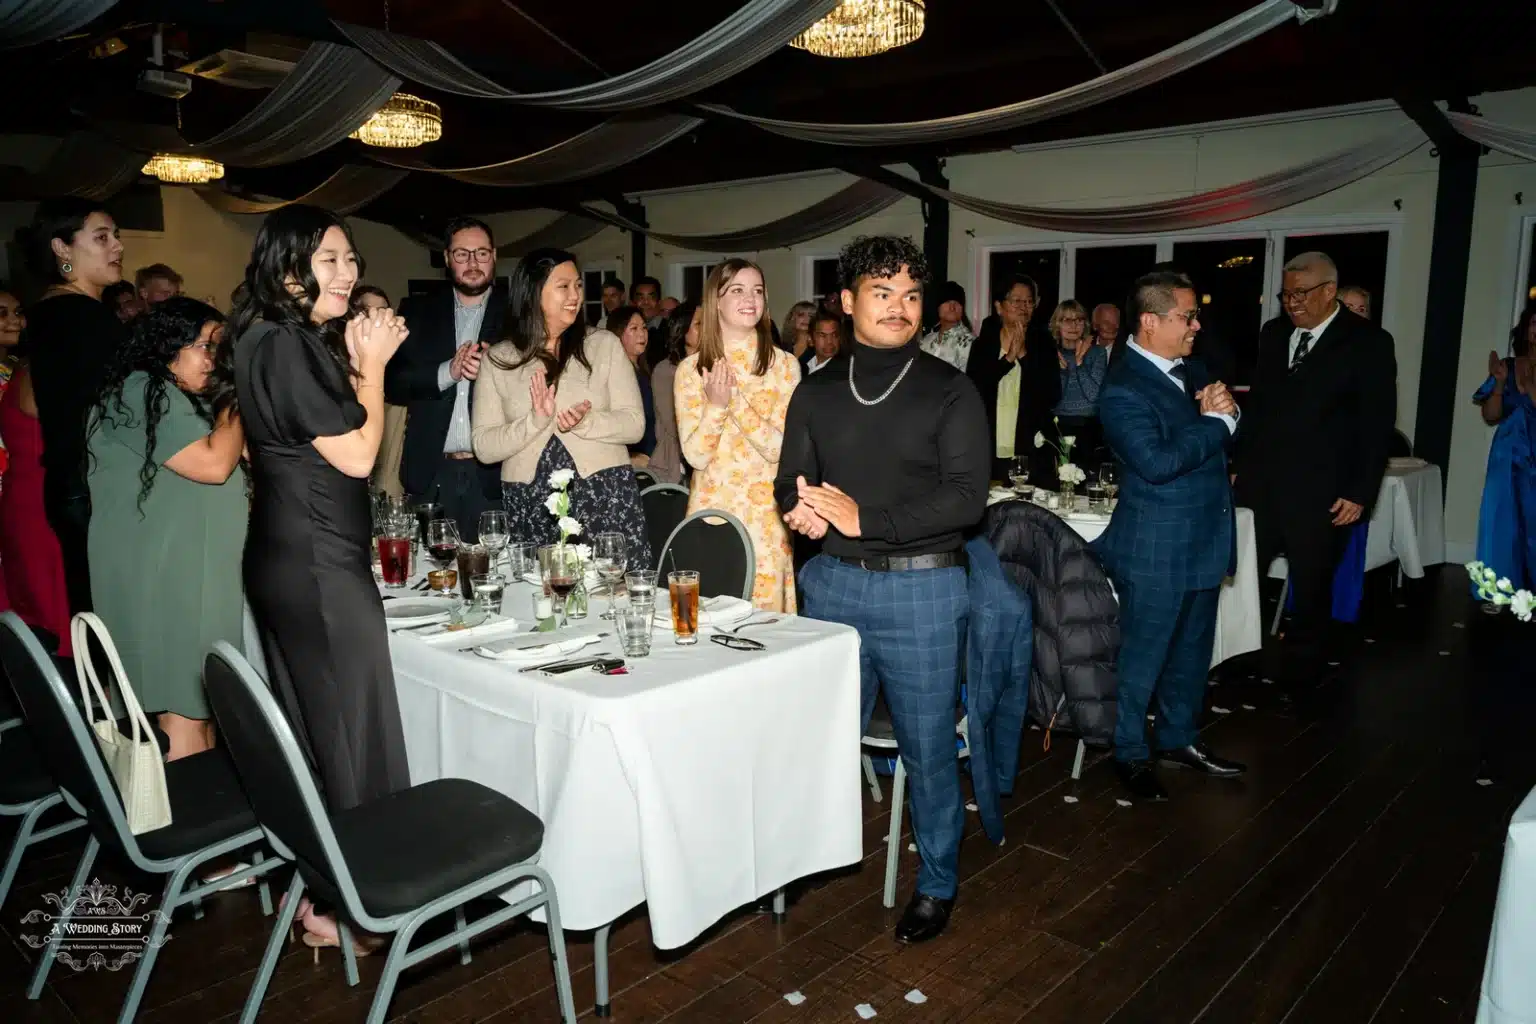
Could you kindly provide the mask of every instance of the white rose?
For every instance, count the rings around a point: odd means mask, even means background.
[[[558,521],[558,527],[561,533],[566,536],[570,536],[579,535],[582,531],[582,523],[569,516],[562,516]]]
[[[1037,432],[1034,438],[1034,448],[1042,448],[1045,443],[1043,432]]]
[[[1512,593],[1514,590],[1512,583],[1508,578],[1499,578],[1496,585],[1498,590],[1505,593]]]
[[[591,557],[591,549],[589,545],[583,544],[577,544],[570,547],[575,552],[579,559],[585,562],[590,561]]]
[[[1511,611],[1523,622],[1530,622],[1536,609],[1536,596],[1529,591],[1523,589],[1516,592],[1511,601]]]
[[[554,492],[548,496],[545,503],[545,507],[551,515],[559,516],[562,510],[559,507],[564,496],[558,492]]]
[[[574,478],[575,472],[573,469],[559,469],[550,474],[550,482],[551,486],[562,490],[568,486]]]
[[[1065,447],[1070,449],[1075,443],[1076,439],[1075,435],[1067,435],[1062,438],[1062,442]]]
[[[1495,592],[1488,596],[1494,605],[1501,607],[1510,605],[1511,599],[1509,595]]]
[[[1497,575],[1493,569],[1484,567],[1483,572],[1483,577],[1491,586],[1496,581]]]

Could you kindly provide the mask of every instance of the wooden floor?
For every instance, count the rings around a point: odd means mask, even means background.
[[[880,1020],[1090,1024],[1471,1022],[1508,818],[1532,778],[1475,785],[1473,745],[1462,722],[1468,606],[1459,570],[1449,568],[1399,595],[1374,593],[1348,682],[1330,711],[1305,717],[1275,708],[1268,688],[1241,670],[1209,691],[1205,734],[1217,752],[1249,763],[1247,778],[1233,783],[1167,773],[1172,803],[1123,807],[1109,765],[1095,760],[1076,783],[1069,779],[1070,743],[1042,753],[1040,732],[1030,732],[1016,793],[1006,804],[1008,840],[1000,849],[982,839],[973,814],[962,851],[960,896],[948,932],[931,944],[903,949],[890,938],[897,913],[879,905],[888,805],[865,799],[865,860],[859,869],[812,881],[796,892],[786,924],[742,910],[683,951],[663,956],[651,947],[644,915],[632,915],[613,935],[614,1021],[856,1021],[858,1003],[873,1006]],[[448,955],[408,972],[394,998],[390,1020],[438,1024],[556,1020],[549,962],[542,931],[528,925],[483,940],[468,967]],[[174,1023],[235,1019],[268,932],[252,891],[221,895],[202,920],[178,919],[149,986],[140,1021]],[[126,974],[55,972],[40,1002],[21,998],[30,952],[18,939],[20,916],[66,884],[78,846],[61,840],[30,855],[0,918],[0,1015],[9,1021],[110,1021],[128,984]],[[377,978],[380,958],[362,961],[363,983],[348,990],[336,954],[312,963],[307,948],[295,944],[279,964],[262,1019],[286,1023],[362,1021]],[[591,937],[570,936],[578,1007],[591,1016]],[[903,850],[899,905],[910,890],[916,854]]]

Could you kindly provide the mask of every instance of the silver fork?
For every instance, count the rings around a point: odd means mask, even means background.
[[[769,625],[774,624],[780,621],[780,617],[770,617],[770,618],[753,621],[750,620],[730,629],[721,631],[726,633],[735,634],[746,628]]]

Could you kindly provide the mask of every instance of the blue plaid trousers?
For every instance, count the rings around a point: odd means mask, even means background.
[[[921,861],[916,892],[945,900],[955,897],[958,881],[958,855],[964,820],[955,737],[960,668],[969,604],[967,576],[963,568],[875,573],[820,554],[802,569],[800,582],[805,596],[803,615],[853,626],[860,635],[862,731],[867,730],[879,689],[883,687],[907,776],[913,828]]]

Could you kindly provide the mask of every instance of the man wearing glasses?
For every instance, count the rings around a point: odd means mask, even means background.
[[[1117,723],[1114,744],[1115,766],[1123,785],[1137,800],[1162,801],[1167,796],[1152,767],[1152,760],[1218,777],[1239,776],[1245,766],[1216,757],[1198,738],[1198,723],[1212,652],[1220,586],[1235,567],[1235,517],[1225,452],[1238,423],[1238,409],[1223,383],[1210,381],[1201,362],[1190,359],[1199,325],[1199,308],[1191,280],[1180,272],[1160,271],[1145,275],[1135,283],[1128,309],[1135,335],[1114,363],[1098,402],[1105,439],[1122,468],[1118,505],[1108,527],[1094,544],[1119,597],[1121,635]],[[1156,731],[1148,744],[1147,714],[1156,696]]]
[[[425,296],[412,296],[403,301],[399,313],[409,324],[410,334],[385,369],[386,400],[409,408],[401,468],[402,485],[410,498],[441,503],[444,517],[456,521],[460,538],[470,543],[477,539],[480,513],[499,504],[499,466],[480,464],[473,455],[471,433],[472,392],[485,350],[501,337],[507,295],[495,282],[495,250],[491,229],[479,220],[462,216],[448,223],[444,260],[450,286]]]
[[[1320,251],[1300,254],[1284,266],[1281,316],[1262,327],[1251,392],[1245,401],[1245,424],[1238,440],[1236,467],[1240,502],[1254,510],[1257,552],[1262,572],[1278,554],[1286,555],[1294,606],[1278,661],[1265,672],[1294,695],[1325,677],[1325,635],[1331,611],[1333,578],[1355,523],[1369,520],[1386,467],[1396,416],[1396,369],[1392,336],[1338,302],[1338,271],[1333,261]]]

